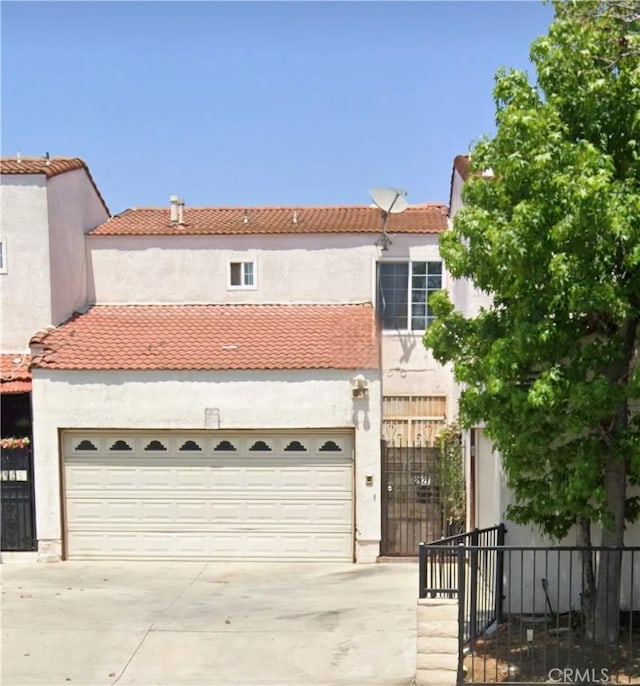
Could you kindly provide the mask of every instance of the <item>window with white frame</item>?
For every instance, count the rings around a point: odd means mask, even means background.
[[[228,284],[230,288],[255,288],[256,284],[255,264],[254,261],[231,261],[229,264],[229,279]]]
[[[442,261],[417,261],[413,262],[378,262],[378,276],[377,309],[381,317],[384,330],[403,330],[424,331],[433,321],[435,317],[428,303],[429,294],[442,288]]]
[[[0,274],[5,274],[8,272],[7,267],[7,246],[5,238],[0,238]]]

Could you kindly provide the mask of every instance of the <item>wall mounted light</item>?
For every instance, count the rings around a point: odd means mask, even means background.
[[[364,376],[360,374],[352,379],[352,395],[354,399],[359,399],[368,397],[368,381]]]

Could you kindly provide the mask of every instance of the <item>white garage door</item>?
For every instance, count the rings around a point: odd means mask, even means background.
[[[68,559],[254,559],[351,561],[353,556],[353,445],[350,433],[298,433],[277,434],[205,432],[104,432],[68,431],[63,434],[66,552]]]

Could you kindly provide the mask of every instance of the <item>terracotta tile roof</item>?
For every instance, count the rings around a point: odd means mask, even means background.
[[[470,155],[459,155],[454,158],[454,169],[459,173],[463,180],[466,180],[469,174],[470,170]]]
[[[0,172],[3,174],[43,174],[48,177],[52,177],[62,173],[78,169],[87,169],[84,161],[79,158],[56,158],[32,157],[10,158],[4,157],[0,159]]]
[[[2,157],[0,160],[0,174],[5,175],[32,174],[37,175],[42,174],[49,178],[71,171],[83,168],[107,212],[110,214],[108,207],[97,186],[86,164],[82,159],[78,158],[55,157],[51,158],[37,157]]]
[[[92,370],[104,369],[151,370],[302,369],[370,369],[380,367],[374,308],[368,304],[348,305],[167,305],[95,306],[84,314],[77,314],[57,328],[37,334],[31,341],[32,345],[43,346],[42,353],[33,357],[32,368]]]
[[[30,356],[22,353],[0,354],[0,393],[4,394],[13,393],[22,393],[31,391],[31,375],[29,370]]]
[[[131,209],[113,217],[92,231],[92,235],[199,235],[345,233],[378,233],[381,229],[380,211],[372,206],[292,207],[185,207],[183,225],[170,224],[170,208],[143,208]],[[388,222],[388,233],[441,233],[447,229],[447,206],[436,203],[412,206],[403,213],[392,215]]]

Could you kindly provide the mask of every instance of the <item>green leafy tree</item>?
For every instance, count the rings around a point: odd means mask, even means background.
[[[480,140],[471,152],[472,172],[462,192],[465,206],[456,216],[451,231],[442,236],[441,251],[449,271],[491,295],[492,304],[470,319],[455,310],[444,292],[436,293],[430,302],[439,320],[425,333],[425,342],[440,362],[452,362],[456,376],[465,388],[461,400],[461,417],[466,424],[482,421],[503,457],[506,474],[516,497],[508,516],[518,522],[535,524],[552,537],[561,538],[576,524],[579,543],[591,546],[590,523],[602,525],[602,546],[623,546],[625,520],[634,521],[640,513],[640,498],[629,496],[628,486],[640,484],[640,369],[637,346],[640,317],[640,6],[636,0],[568,0],[555,2],[555,17],[548,34],[533,42],[530,55],[538,76],[534,84],[522,70],[500,71],[495,78],[496,136]],[[583,555],[585,578],[584,609],[590,631],[599,643],[618,640],[621,554],[608,554],[595,575],[591,555]]]
[[[444,535],[450,535],[463,532],[466,518],[466,497],[462,445],[462,437],[460,427],[456,424],[450,424],[443,428],[437,436],[437,444],[440,452],[439,471],[439,479],[443,512],[446,528]]]

